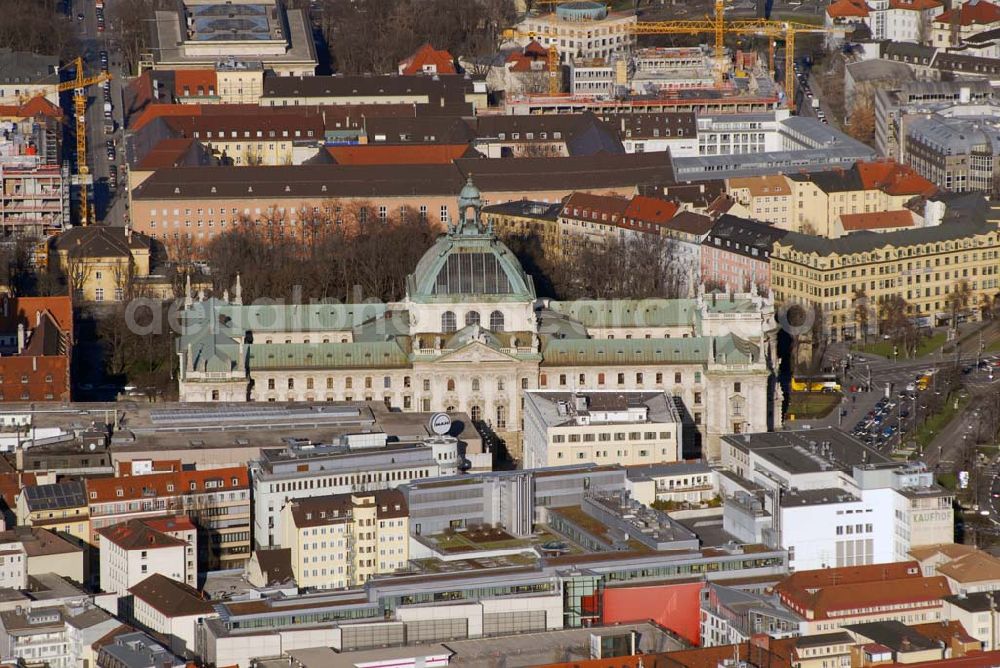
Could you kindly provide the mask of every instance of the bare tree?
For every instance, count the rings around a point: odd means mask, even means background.
[[[958,316],[966,311],[968,307],[973,293],[971,286],[967,280],[962,279],[950,290],[947,296],[947,302],[950,314],[952,328],[957,327],[957,320]]]
[[[852,98],[847,129],[848,134],[855,139],[869,145],[874,142],[875,128],[875,115],[873,95],[870,88],[866,86],[856,89]]]
[[[863,286],[854,292],[854,319],[856,326],[860,331],[863,342],[867,344],[867,337],[870,319],[870,306],[868,296]]]

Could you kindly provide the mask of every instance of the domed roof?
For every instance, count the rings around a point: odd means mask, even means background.
[[[481,206],[481,193],[477,186],[473,183],[471,174],[467,177],[467,181],[460,192],[459,197],[459,206],[460,210],[464,210],[467,206]]]
[[[561,18],[569,20],[601,20],[607,17],[607,7],[602,3],[589,0],[575,0],[557,5],[556,10],[556,14]]]
[[[526,274],[513,252],[490,231],[474,230],[469,225],[453,229],[441,236],[419,261],[414,271],[407,279],[407,294],[410,300],[420,302],[492,301],[531,301],[536,298],[532,278]]]

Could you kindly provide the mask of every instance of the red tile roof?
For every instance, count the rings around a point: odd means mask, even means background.
[[[802,571],[791,575],[777,585],[775,590],[782,602],[801,614],[809,615],[815,620],[841,616],[844,611],[895,605],[902,609],[940,605],[941,598],[951,593],[946,578],[939,576],[924,579],[916,562],[899,562],[890,564]]]
[[[918,11],[924,11],[942,7],[943,3],[937,0],[890,0],[889,5],[891,9],[896,9]]]
[[[175,94],[178,98],[217,95],[217,80],[216,73],[211,70],[174,70]]]
[[[412,145],[408,146],[392,145],[352,145],[327,147],[327,152],[339,165],[394,165],[417,164],[450,164],[465,154],[469,147],[463,144],[444,144],[442,145]]]
[[[87,478],[86,483],[89,503],[120,502],[154,496],[175,496],[200,493],[212,490],[222,491],[248,488],[248,471],[246,467],[227,467],[197,471],[182,471],[175,473],[163,473],[123,478]]]
[[[939,660],[902,664],[885,664],[893,668],[904,665],[908,668],[992,668],[1000,664],[1000,650],[983,652],[973,652],[960,657],[953,657]]]
[[[629,199],[608,195],[595,195],[584,192],[574,192],[565,201],[561,214],[562,216],[576,219],[601,220],[605,216],[603,222],[614,222],[624,215],[629,205]]]
[[[958,15],[958,23],[963,26],[978,25],[985,25],[1000,22],[1000,7],[986,0],[978,0],[978,2],[969,1],[961,5]],[[950,24],[955,10],[948,10],[935,17],[934,22]]]
[[[21,297],[15,298],[4,296],[0,298],[0,332],[12,332],[16,331],[18,323],[23,323],[29,330],[35,327],[39,313],[47,313],[52,316],[57,326],[64,331],[72,332],[72,302],[68,296],[41,297]]]
[[[36,96],[21,105],[0,105],[0,117],[7,118],[26,118],[38,116],[47,116],[53,118],[61,118],[63,114],[61,109],[50,102],[43,96]]]
[[[149,171],[163,168],[176,167],[180,166],[183,157],[191,147],[196,140],[189,138],[162,139],[133,169],[139,171]]]
[[[158,104],[149,104],[131,124],[130,128],[133,132],[140,129],[153,120],[159,117],[172,116],[194,116],[202,114],[202,105]]]
[[[672,201],[643,196],[634,196],[624,212],[625,218],[640,220],[644,222],[662,225],[674,217],[680,207]]]
[[[177,516],[150,518],[145,518],[141,520],[144,525],[162,533],[169,534],[176,532],[198,531],[196,527],[187,515],[179,515]]]
[[[436,50],[430,43],[424,43],[413,55],[399,63],[399,73],[403,75],[417,75],[425,72],[425,66],[432,66],[432,73],[447,75],[457,74],[454,64],[454,58],[447,50]]]
[[[139,520],[130,520],[130,521],[102,528],[97,531],[103,538],[126,550],[140,549],[145,550],[178,547],[188,545],[185,541],[163,533],[147,526]]]
[[[895,196],[907,195],[928,197],[933,195],[938,191],[938,187],[933,183],[919,174],[910,167],[890,160],[869,162],[859,162],[855,164],[865,190],[878,189]]]
[[[856,214],[841,214],[840,218],[844,231],[853,231],[902,228],[914,226],[913,214],[907,210],[898,210],[896,211],[860,213]]]
[[[866,3],[861,0],[834,0],[827,8],[827,14],[833,18],[864,17],[870,16]]]

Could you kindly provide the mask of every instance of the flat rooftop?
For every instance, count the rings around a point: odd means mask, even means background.
[[[284,448],[289,439],[328,443],[342,435],[364,433],[384,433],[389,443],[416,441],[429,437],[428,421],[432,413],[391,411],[381,402],[302,402],[269,404],[225,403],[197,403],[76,402],[59,404],[6,403],[0,410],[0,415],[29,415],[35,428],[57,427],[68,433],[87,431],[96,423],[117,425],[110,441],[113,460],[144,458],[165,459],[167,450],[185,460],[184,453],[228,449],[246,453],[239,461],[245,462],[257,457],[263,448]],[[466,444],[466,453],[482,453],[482,440],[466,413],[452,413],[452,429],[449,435]]]
[[[792,474],[816,473],[836,470],[851,472],[855,466],[888,463],[893,461],[878,451],[865,445],[837,428],[826,428],[800,431],[787,431],[724,436],[723,440],[744,452],[756,454],[777,467]]]
[[[497,657],[504,657],[503,664],[509,667],[542,665],[552,663],[590,660],[590,636],[624,635],[633,630],[638,631],[639,649],[645,653],[665,652],[685,649],[687,645],[652,623],[640,623],[600,627],[521,634],[510,636],[448,642],[445,646],[454,652],[449,665],[458,666],[497,666]]]

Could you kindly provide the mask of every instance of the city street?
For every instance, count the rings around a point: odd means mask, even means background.
[[[112,117],[118,130],[112,135],[105,134],[104,123],[105,90],[103,85],[87,87],[88,102],[86,118],[87,132],[87,157],[93,179],[91,199],[95,221],[113,225],[122,225],[126,222],[125,174],[121,167],[124,163],[121,147],[123,116],[123,83],[120,64],[113,45],[109,40],[109,32],[98,31],[97,9],[93,0],[74,0],[72,16],[84,15],[84,21],[77,21],[80,32],[81,51],[87,76],[93,76],[101,71],[100,53],[105,50],[108,55],[108,70],[113,76],[110,86],[110,99],[113,106]],[[110,168],[113,164],[118,171],[118,192],[113,192],[109,185]],[[116,145],[114,161],[109,158],[106,143],[110,138]],[[110,30],[110,24],[106,21],[106,30]]]

